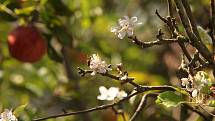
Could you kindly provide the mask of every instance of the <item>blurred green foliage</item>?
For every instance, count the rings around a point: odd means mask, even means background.
[[[114,64],[123,63],[124,67],[129,73],[129,75],[135,77],[137,83],[145,85],[151,85],[178,84],[175,80],[174,71],[177,69],[174,67],[180,63],[174,62],[172,64],[166,55],[167,50],[171,52],[170,58],[178,58],[179,55],[174,54],[174,50],[171,46],[155,47],[149,49],[143,50],[136,46],[126,39],[120,40],[113,34],[109,31],[111,26],[115,25],[118,19],[124,15],[137,16],[144,24],[139,28],[135,30],[135,34],[144,41],[153,41],[158,28],[162,28],[168,36],[167,29],[162,22],[158,19],[154,13],[157,8],[162,15],[167,15],[166,7],[166,1],[162,0],[92,0],[4,0],[0,0],[0,102],[1,108],[15,109],[21,105],[27,104],[24,110],[19,116],[19,120],[24,121],[29,121],[34,118],[62,113],[63,110],[70,111],[74,111],[95,106],[104,103],[95,99],[99,93],[98,88],[101,84],[109,87],[114,86],[118,86],[130,93],[132,86],[122,85],[117,82],[107,78],[99,76],[91,77],[90,76],[81,78],[77,73],[76,67],[87,67],[86,62],[87,56],[97,52],[100,55],[109,63]],[[41,30],[48,44],[48,52],[44,58],[38,62],[33,64],[20,62],[16,60],[9,55],[7,44],[7,37],[10,31],[14,29],[16,26],[30,23],[34,22],[37,27]],[[162,112],[163,108],[158,106],[150,106],[144,111],[138,120],[172,120],[170,110],[167,110],[166,113]],[[209,0],[199,0],[197,1],[192,1],[195,16],[199,24],[206,28],[209,20],[205,16],[205,11],[208,12]],[[104,115],[111,115],[105,111],[95,112],[82,116],[72,116],[48,120],[51,121],[84,121],[88,120],[95,121],[107,120]],[[126,103],[122,106],[128,119],[138,103],[139,96],[133,104]],[[65,65],[65,55],[69,62],[69,66],[72,70],[69,77]],[[66,47],[67,53],[62,53],[62,47]],[[122,117],[118,116],[118,121],[122,121]],[[165,60],[168,60],[170,66],[168,66]]]

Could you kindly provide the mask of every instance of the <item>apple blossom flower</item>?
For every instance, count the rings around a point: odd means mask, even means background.
[[[182,83],[182,86],[186,87],[189,86],[189,79],[187,78],[183,78],[181,79]]]
[[[111,101],[115,99],[115,98],[120,99],[121,99],[127,96],[127,93],[123,91],[119,91],[119,88],[115,87],[110,87],[109,89],[105,88],[107,87],[101,86],[99,87],[100,95],[97,96],[97,99],[100,100],[104,100]]]
[[[0,114],[0,121],[18,121],[18,120],[12,112],[11,110],[5,109],[5,111]]]
[[[118,99],[122,99],[126,97],[127,97],[127,93],[125,91],[121,90],[117,95],[116,99],[117,98]]]
[[[118,26],[112,27],[111,28],[111,32],[113,32],[119,37],[117,38],[123,39],[127,33],[129,36],[132,36],[134,32],[134,28],[137,24],[138,25],[142,24],[142,22],[138,22],[137,19],[137,17],[133,17],[129,18],[128,16],[124,16],[123,18],[118,20]]]
[[[107,71],[112,69],[108,68],[108,66],[105,61],[102,61],[100,57],[96,54],[93,54],[90,59],[89,68],[90,66],[90,68],[93,72],[90,74],[93,76],[97,73],[103,73],[103,74],[107,72]]]
[[[195,89],[192,91],[192,97],[197,97],[198,95],[198,91],[199,90]]]
[[[195,79],[201,83],[203,85],[208,85],[209,83],[209,81],[206,77],[207,74],[203,71],[198,71],[196,75],[195,74]]]

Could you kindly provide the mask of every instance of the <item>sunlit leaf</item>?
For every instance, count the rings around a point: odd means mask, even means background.
[[[176,107],[177,106],[184,101],[182,97],[183,96],[180,96],[171,91],[165,91],[167,92],[160,93],[157,97],[156,103],[158,104],[162,104],[167,107]]]
[[[215,107],[215,100],[210,100],[208,104],[210,107]]]
[[[17,118],[25,109],[28,104],[28,103],[21,105],[14,110],[14,113]]]

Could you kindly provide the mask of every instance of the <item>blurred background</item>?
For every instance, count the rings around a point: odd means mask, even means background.
[[[118,39],[110,30],[111,26],[115,26],[119,18],[127,15],[131,17],[136,15],[143,24],[139,27],[135,29],[135,34],[140,39],[144,41],[151,41],[156,40],[156,32],[161,28],[165,34],[165,37],[169,38],[168,28],[165,25],[155,14],[156,8],[163,17],[167,16],[167,5],[166,0],[72,0],[0,0],[0,111],[5,108],[14,109],[20,105],[27,104],[26,108],[19,116],[19,121],[29,121],[34,118],[63,113],[64,112],[75,111],[92,107],[99,105],[109,103],[104,101],[100,101],[95,98],[99,95],[99,86],[105,86],[107,87],[116,86],[130,93],[133,87],[129,85],[123,85],[109,78],[98,76],[91,76],[81,77],[78,73],[77,67],[87,68],[87,58],[94,53],[99,54],[107,63],[114,64],[123,63],[124,67],[128,72],[130,76],[135,77],[135,82],[144,85],[180,85],[180,81],[176,78],[175,73],[181,62],[180,49],[176,44],[160,46],[155,46],[144,50],[133,44],[126,38],[122,40]],[[47,52],[43,58],[35,63],[25,63],[18,61],[9,55],[7,40],[8,34],[15,28],[20,25],[27,24],[34,19],[34,24],[41,32],[48,45]],[[150,98],[147,105],[140,115],[137,120],[142,121],[156,120],[161,121],[170,121],[179,120],[179,108],[165,108],[162,106],[155,105],[154,100]],[[120,115],[115,115],[111,109],[93,112],[88,114],[51,119],[48,121],[124,121]],[[197,23],[206,29],[210,24],[209,16],[210,8],[210,0],[190,0]],[[138,95],[134,101],[125,103],[115,108],[122,109],[125,113],[126,118],[129,119],[135,110],[142,95]],[[188,112],[194,116],[191,121],[199,120],[198,115]],[[179,29],[183,33],[183,27]],[[178,21],[180,27],[180,21]]]

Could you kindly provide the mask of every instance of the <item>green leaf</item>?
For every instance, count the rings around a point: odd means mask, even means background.
[[[207,31],[200,26],[197,26],[197,28],[199,32],[201,38],[204,44],[212,44],[212,40],[210,36],[208,35]]]
[[[31,7],[27,7],[19,9],[15,9],[15,13],[18,15],[26,15],[27,16],[31,14],[35,9],[35,7],[33,6],[29,6]]]
[[[21,105],[14,110],[14,114],[16,117],[20,117],[18,116],[23,112],[26,107],[28,103]]]
[[[180,96],[171,91],[165,91],[167,92],[160,93],[157,97],[156,103],[161,104],[162,104],[167,107],[175,107],[179,105],[180,103],[184,102],[183,98]]]
[[[11,15],[15,13],[13,13],[14,9],[19,8],[20,8],[20,3],[16,0],[0,0],[0,19],[6,21],[11,21],[9,22],[15,21],[18,19],[13,15]]]
[[[215,100],[210,100],[208,103],[209,106],[211,107],[215,107]]]
[[[190,95],[186,90],[176,87],[174,87],[175,90],[180,93],[188,96]]]

